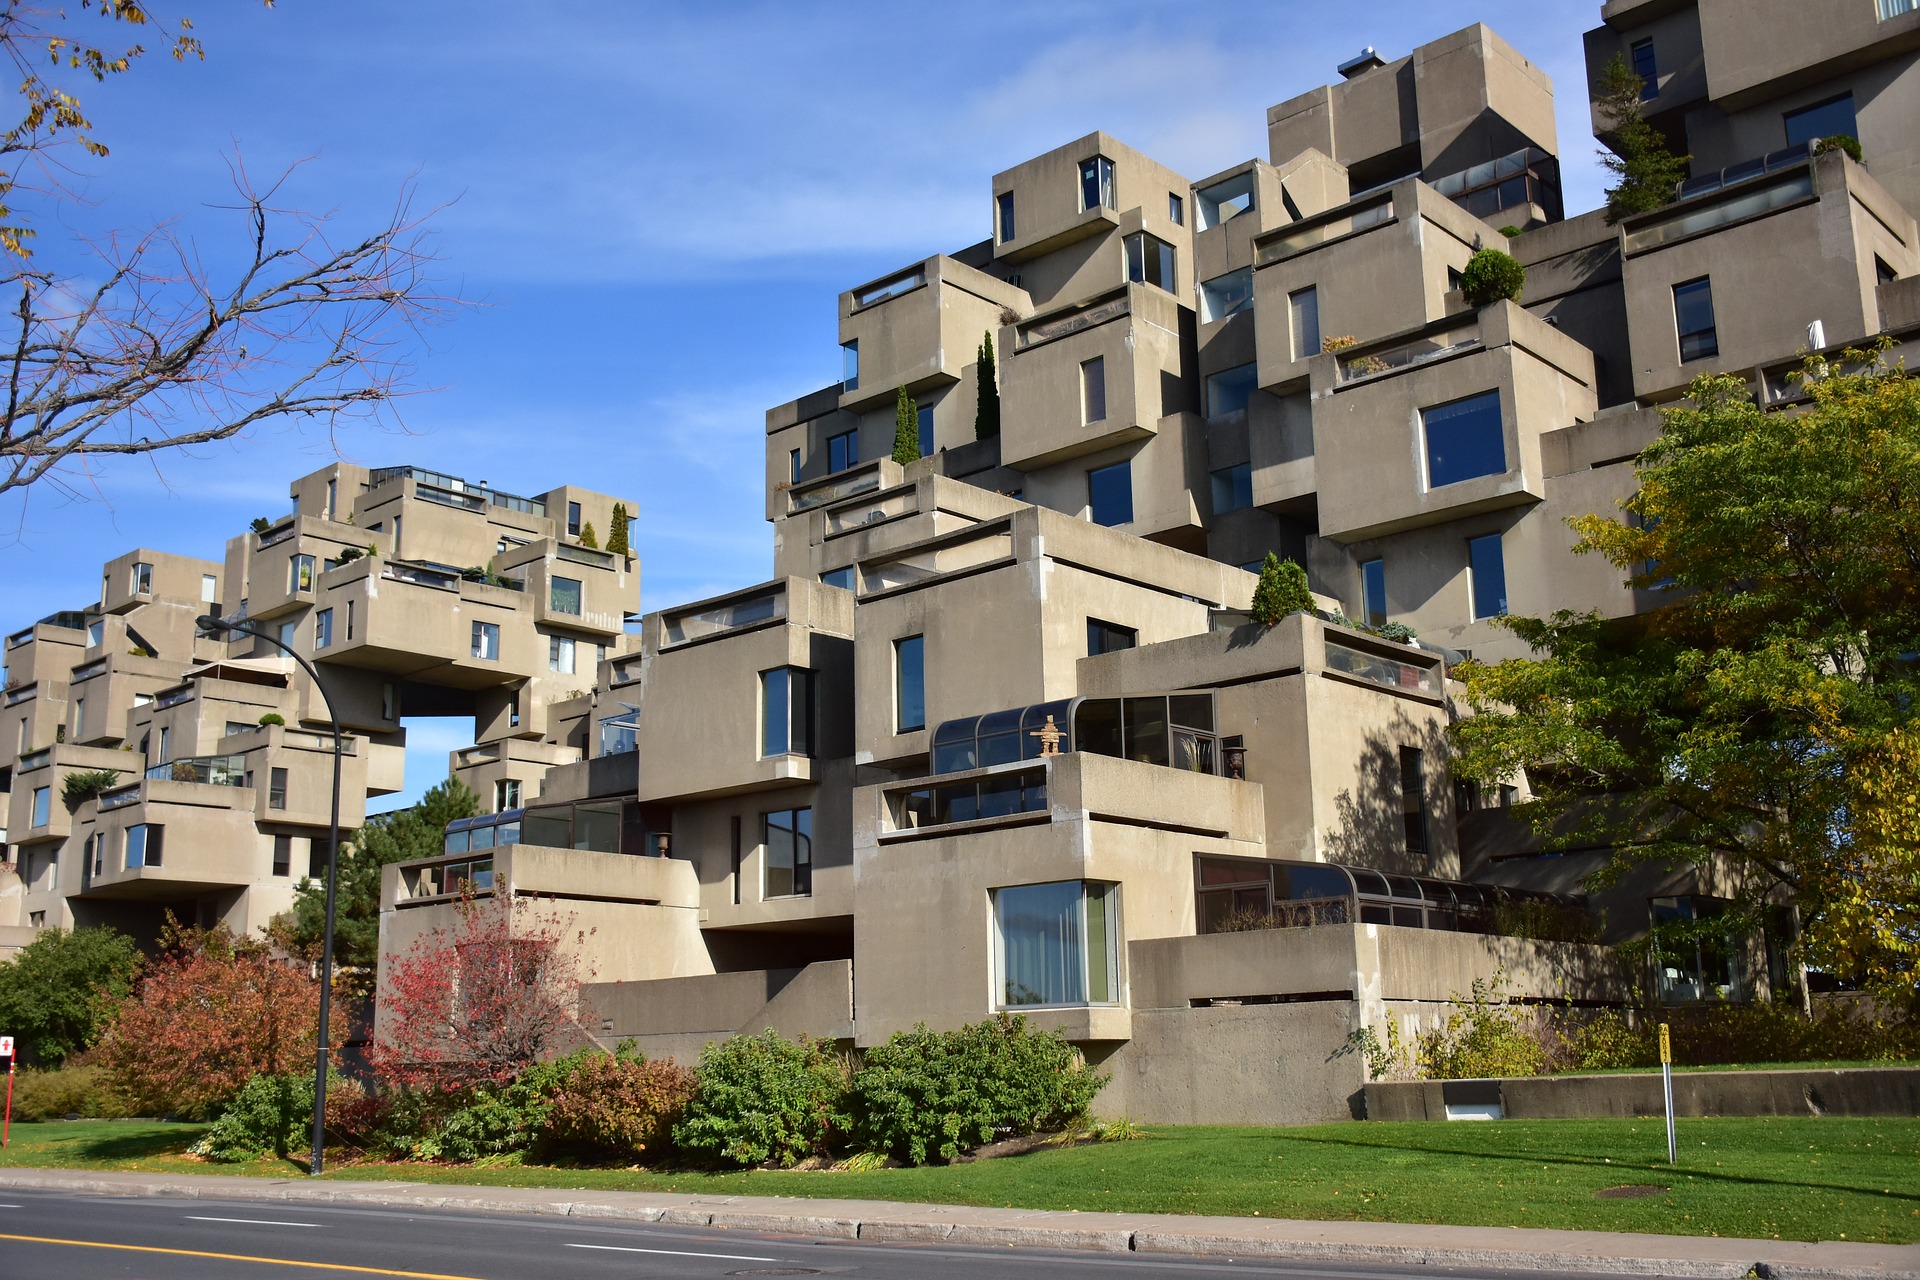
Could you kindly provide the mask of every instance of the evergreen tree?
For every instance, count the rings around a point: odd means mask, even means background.
[[[921,459],[917,404],[902,384],[898,392],[896,412],[896,432],[892,455],[894,461],[904,466]]]
[[[584,527],[580,536],[580,544],[586,548],[598,549],[599,545],[597,535],[593,525],[589,522]]]
[[[1602,72],[1599,113],[1604,124],[1600,162],[1620,180],[1606,191],[1608,225],[1615,224],[1629,216],[1658,208],[1674,201],[1677,184],[1686,177],[1688,156],[1672,156],[1664,135],[1643,117],[1641,99],[1644,80],[1628,66],[1625,58],[1617,53]]]
[[[992,337],[990,331],[983,334],[983,341],[979,349],[977,363],[977,400],[975,430],[976,439],[986,439],[1000,435],[1000,402]]]
[[[1315,605],[1305,570],[1291,558],[1281,562],[1276,553],[1270,551],[1265,558],[1253,596],[1251,614],[1256,621],[1270,627],[1294,612],[1313,612]]]
[[[630,518],[624,503],[616,502],[612,511],[607,549],[611,553],[630,556],[629,529]]]

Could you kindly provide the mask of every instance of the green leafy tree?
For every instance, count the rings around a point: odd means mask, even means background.
[[[999,436],[1001,427],[1001,409],[997,381],[996,362],[991,331],[984,333],[977,360],[977,398],[975,428],[975,439],[985,439]]]
[[[342,967],[370,972],[378,960],[378,915],[382,867],[392,863],[434,856],[444,850],[444,830],[447,822],[479,813],[479,798],[460,781],[451,778],[428,790],[416,806],[368,818],[338,859],[340,881],[336,903],[335,958]],[[325,881],[304,879],[297,886],[292,910],[275,918],[268,930],[273,941],[295,955],[318,960],[323,946]]]
[[[896,431],[892,454],[892,460],[904,466],[921,459],[917,405],[904,386],[899,387],[896,409]]]
[[[629,529],[630,517],[624,503],[616,502],[612,511],[607,548],[610,553],[622,555],[630,555]]]
[[[593,525],[589,522],[583,528],[579,539],[582,546],[592,549],[599,549],[598,537]]]
[[[1526,276],[1524,267],[1515,257],[1498,249],[1482,248],[1474,254],[1461,275],[1461,290],[1466,300],[1475,307],[1484,307],[1500,300],[1518,300],[1524,287]]]
[[[1644,862],[1729,864],[1737,901],[1718,929],[1752,927],[1768,905],[1790,896],[1802,914],[1801,958],[1894,999],[1913,1000],[1920,966],[1920,645],[1920,391],[1920,383],[1873,352],[1847,352],[1845,368],[1808,360],[1804,411],[1760,408],[1739,378],[1700,378],[1635,465],[1640,487],[1621,518],[1577,518],[1578,550],[1602,556],[1660,606],[1632,620],[1571,613],[1504,620],[1536,656],[1464,669],[1472,714],[1453,728],[1460,773],[1490,783],[1526,773],[1536,798],[1524,811],[1553,846],[1598,845],[1615,849],[1605,881]]]
[[[1265,557],[1253,595],[1251,612],[1254,620],[1270,627],[1292,613],[1313,611],[1316,607],[1305,570],[1292,559],[1280,560],[1276,553],[1270,551]]]
[[[0,965],[0,1028],[16,1037],[24,1064],[51,1069],[97,1041],[118,1002],[127,997],[143,962],[134,940],[106,926],[72,930],[47,930],[20,951],[11,963]]]
[[[1608,224],[1669,204],[1674,200],[1677,184],[1687,176],[1687,163],[1692,157],[1672,155],[1664,135],[1643,117],[1641,94],[1645,81],[1617,53],[1602,71],[1598,112],[1602,121],[1600,160],[1618,181],[1606,190]]]

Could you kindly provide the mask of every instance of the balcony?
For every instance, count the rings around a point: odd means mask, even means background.
[[[147,779],[217,786],[238,787],[247,786],[248,761],[244,754],[179,758],[149,768],[144,775]]]
[[[1481,345],[1479,327],[1476,318],[1433,334],[1408,341],[1395,341],[1383,346],[1376,345],[1352,354],[1341,354],[1338,358],[1339,381],[1343,386],[1363,379],[1404,370],[1430,361],[1465,352]]]
[[[890,487],[900,482],[899,464],[886,460],[876,460],[800,485],[793,486],[788,492],[788,514],[792,515],[845,500],[881,488],[884,484]]]
[[[1196,860],[1196,917],[1199,935],[1360,923],[1493,935],[1528,927],[1530,937],[1549,931],[1569,939],[1599,936],[1582,897],[1387,873],[1360,866],[1255,858],[1198,856]]]
[[[485,852],[462,852],[388,866],[382,878],[382,908],[406,910],[444,904],[464,893],[484,893],[506,889],[519,895],[550,895],[577,900],[579,904],[597,903],[686,909],[690,927],[700,891],[692,862],[673,858],[641,857],[563,846],[518,843],[493,846]]]
[[[756,588],[747,593],[717,602],[706,602],[687,611],[663,613],[660,648],[665,649],[785,621],[787,614],[787,598],[783,584],[767,588]]]
[[[446,474],[411,466],[372,469],[369,474],[368,487],[375,488],[397,481],[413,481],[416,498],[450,507],[484,513],[490,506],[544,518],[547,514],[544,502],[499,491]]]

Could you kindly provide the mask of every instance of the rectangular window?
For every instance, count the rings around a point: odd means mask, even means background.
[[[916,635],[896,640],[894,644],[894,684],[896,715],[896,732],[906,732],[925,728],[925,693],[924,636]]]
[[[284,767],[271,767],[269,773],[270,786],[268,803],[271,810],[286,810],[288,806],[288,786],[289,770]]]
[[[1130,460],[1088,471],[1089,503],[1089,516],[1094,523],[1110,527],[1131,523],[1133,519],[1133,502]]]
[[[333,641],[333,610],[330,608],[318,611],[315,615],[314,650],[329,648]]]
[[[1363,619],[1368,626],[1377,627],[1385,625],[1388,619],[1387,595],[1383,560],[1377,558],[1361,564],[1362,582]]]
[[[569,536],[577,538],[581,534],[582,524],[582,511],[581,504],[577,502],[568,502],[567,507],[567,532]]]
[[[1468,539],[1469,569],[1473,616],[1476,620],[1504,615],[1508,612],[1502,539],[1499,533]]]
[[[811,858],[812,818],[811,807],[769,813],[765,815],[763,878],[763,899],[811,895]]]
[[[104,834],[88,836],[84,847],[86,854],[90,859],[90,874],[96,877],[103,875],[106,840]]]
[[[89,648],[95,647],[101,644],[104,638],[104,621],[97,620],[90,623],[87,631]]]
[[[574,638],[562,636],[549,636],[549,666],[551,671],[562,674],[575,674],[575,662],[576,644]]]
[[[1257,384],[1257,364],[1249,363],[1208,376],[1204,382],[1207,415],[1209,419],[1217,419],[1246,410]]]
[[[1321,353],[1322,348],[1317,293],[1317,287],[1311,287],[1289,294],[1289,307],[1294,360],[1302,360]]]
[[[1115,200],[1113,163],[1100,155],[1081,162],[1080,168],[1081,194],[1081,207],[1083,211],[1099,208],[1113,209],[1117,207]]]
[[[842,381],[843,391],[849,391],[859,388],[859,353],[857,340],[841,344],[843,359],[843,377]]]
[[[337,498],[338,484],[337,479],[329,479],[326,486],[325,505],[323,515],[330,520],[337,518]]]
[[[308,878],[323,882],[327,878],[328,864],[329,842],[326,837],[316,836],[309,839],[309,859]]]
[[[1399,751],[1401,802],[1404,820],[1406,849],[1410,852],[1423,853],[1427,850],[1427,835],[1425,785],[1422,750],[1415,748],[1402,747]]]
[[[391,682],[384,682],[382,686],[382,701],[381,718],[386,721],[393,721],[397,719],[397,686]]]
[[[131,567],[131,588],[134,595],[152,595],[152,565],[144,562],[136,562]]]
[[[741,880],[742,862],[742,818],[738,815],[732,815],[729,821],[730,830],[731,870],[731,896],[734,905],[740,905],[742,898]]]
[[[1137,646],[1137,630],[1089,617],[1087,621],[1088,655],[1092,656],[1131,649]]]
[[[827,571],[821,575],[821,582],[827,585],[853,591],[855,583],[855,568],[851,565]]]
[[[1083,413],[1083,424],[1103,421],[1107,415],[1103,357],[1097,357],[1080,364]]]
[[[1173,246],[1154,236],[1141,232],[1125,238],[1126,278],[1131,282],[1151,284],[1169,292],[1176,291],[1175,259]]]
[[[921,457],[928,457],[934,452],[934,412],[931,406],[917,407],[918,448]]]
[[[1169,220],[1175,225],[1184,225],[1184,200],[1179,194],[1169,193],[1169,208],[1168,212]]]
[[[550,608],[553,612],[577,616],[582,614],[582,585],[580,580],[556,576],[550,580]]]
[[[290,876],[292,852],[292,837],[288,835],[276,835],[273,839],[272,875],[276,877],[285,877]]]
[[[998,1005],[1003,1008],[1111,1003],[1118,1001],[1118,937],[1115,886],[1077,881],[1000,888],[993,892]]]
[[[519,779],[504,778],[496,780],[494,789],[495,813],[502,813],[522,808],[522,786]]]
[[[1877,17],[1881,22],[1911,12],[1920,7],[1920,0],[1878,0]]]
[[[761,672],[762,757],[769,757],[791,754],[812,755],[813,693],[812,673],[804,669],[785,667]]]
[[[1816,142],[1825,138],[1837,136],[1858,137],[1854,97],[1851,92],[1784,114],[1783,119],[1788,146]]]
[[[282,644],[290,648],[294,645],[297,633],[298,619],[281,623],[277,626],[277,637]]]
[[[159,867],[162,863],[164,827],[154,824],[137,824],[127,828],[125,846],[125,869],[131,870],[143,867]]]
[[[78,742],[84,738],[85,712],[85,698],[76,698],[74,704],[72,735],[74,740]]]
[[[789,482],[793,484],[799,483],[802,477],[803,466],[801,450],[796,448],[789,451]]]
[[[350,599],[347,604],[345,639],[350,642],[355,638],[356,601]]]
[[[35,829],[46,827],[50,820],[50,787],[39,787],[34,789],[32,794],[30,827]]]
[[[999,235],[999,241],[1004,244],[1015,239],[1016,233],[1015,202],[1013,192],[997,194],[996,201]]]
[[[1632,70],[1641,78],[1642,86],[1640,97],[1643,102],[1658,96],[1658,76],[1654,42],[1649,38],[1636,41],[1631,45],[1631,58]]]
[[[1492,391],[1421,411],[1428,475],[1427,488],[1437,488],[1482,476],[1500,474],[1506,470],[1504,432],[1498,391]]]
[[[839,472],[858,464],[859,457],[858,430],[841,433],[831,437],[826,441],[828,454],[828,470],[830,474]]]
[[[500,632],[498,624],[476,621],[472,623],[471,642],[471,656],[476,659],[491,661],[500,661]]]
[[[1710,279],[1704,277],[1673,285],[1674,310],[1681,362],[1686,362],[1718,355],[1717,331]]]
[[[170,762],[173,758],[170,749],[171,727],[162,727],[159,736],[159,761],[164,762]]]
[[[1253,207],[1255,174],[1250,171],[1194,192],[1198,214],[1196,229],[1202,232],[1218,226]]]
[[[1214,322],[1251,309],[1253,305],[1252,268],[1246,267],[1203,282],[1200,291],[1200,318],[1203,323]]]
[[[218,596],[218,578],[214,575],[202,574],[201,601],[205,603],[216,603]]]
[[[1251,487],[1251,468],[1249,463],[1242,463],[1210,473],[1214,514],[1220,514],[1252,506]]]

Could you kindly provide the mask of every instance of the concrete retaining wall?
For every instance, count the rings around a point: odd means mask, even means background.
[[[1576,1075],[1480,1080],[1369,1083],[1365,1087],[1366,1117],[1375,1120],[1445,1120],[1451,1107],[1456,1114],[1497,1103],[1505,1118],[1568,1118],[1649,1116],[1663,1114],[1661,1076],[1655,1072],[1640,1074]],[[1841,1116],[1920,1116],[1920,1066],[1871,1069],[1685,1072],[1674,1075],[1675,1111],[1680,1116],[1832,1115]]]

